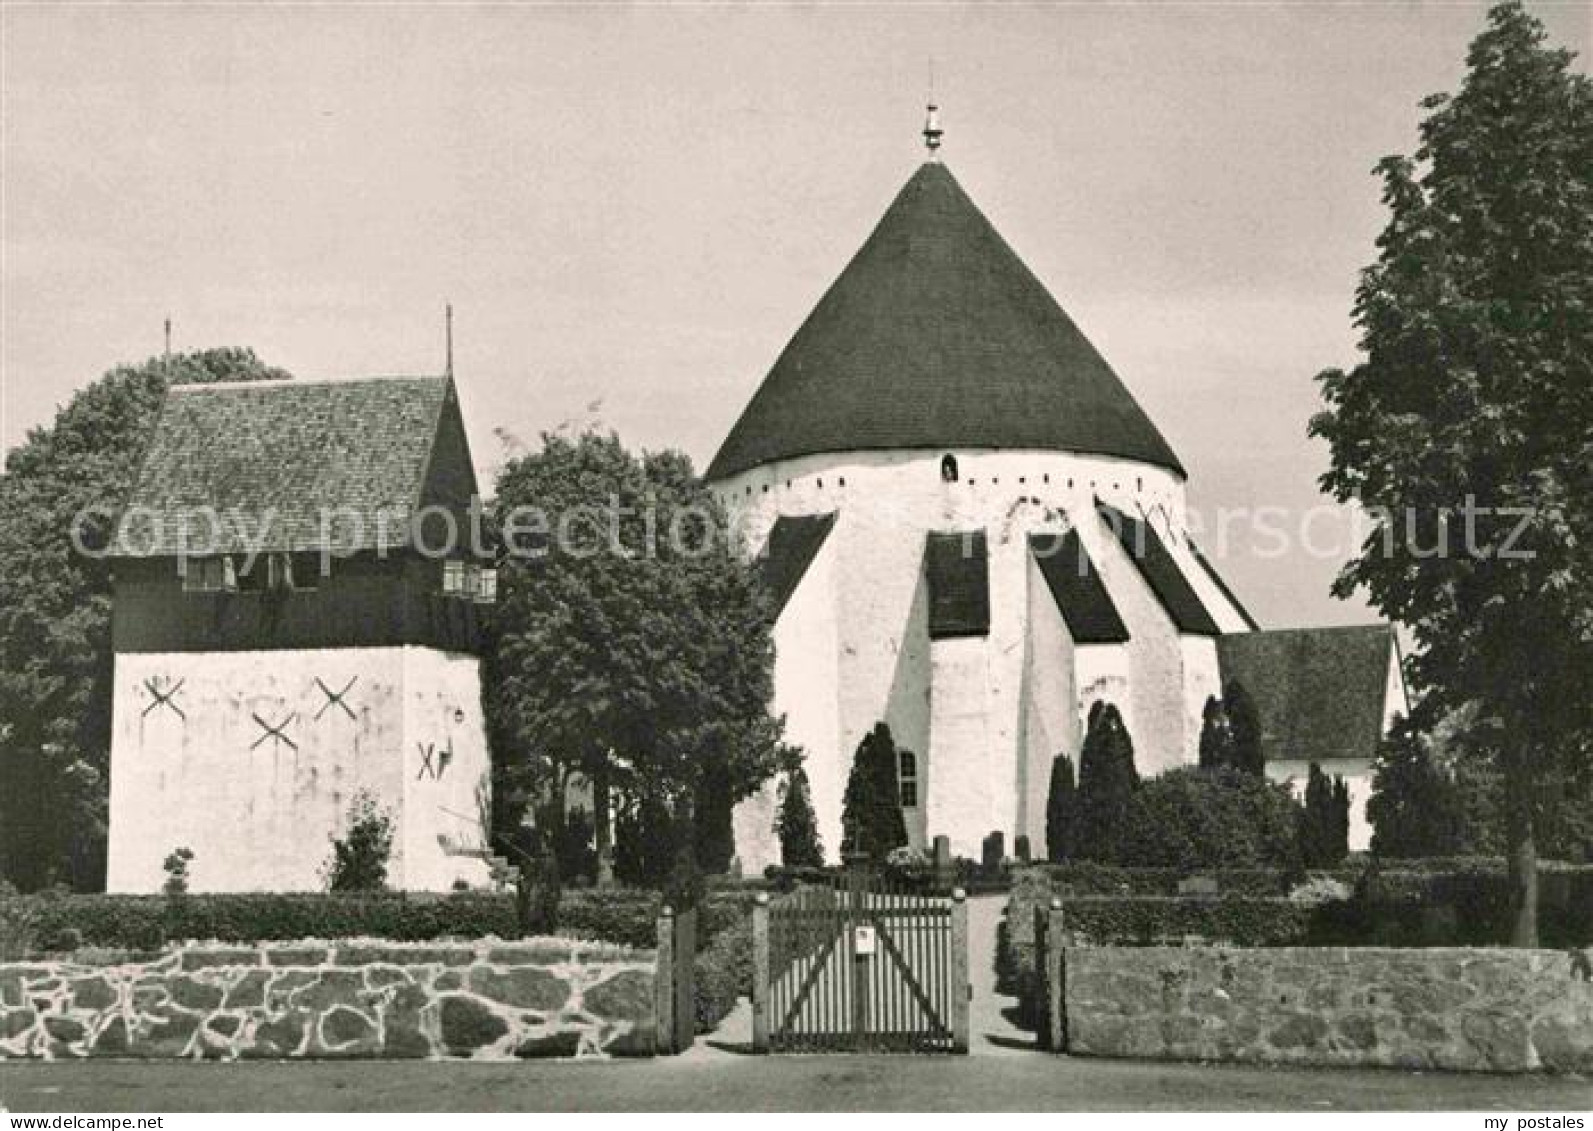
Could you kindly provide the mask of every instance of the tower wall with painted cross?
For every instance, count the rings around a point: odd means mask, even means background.
[[[414,646],[218,652],[124,653],[116,656],[111,781],[108,889],[121,892],[157,892],[164,881],[163,860],[178,846],[193,851],[190,886],[192,891],[284,891],[320,889],[333,838],[346,832],[351,803],[363,792],[390,816],[395,839],[388,867],[388,886],[402,890],[446,891],[460,881],[474,886],[486,882],[481,814],[489,768],[480,703],[477,658],[464,653]]]

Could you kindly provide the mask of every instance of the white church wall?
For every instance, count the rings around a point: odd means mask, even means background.
[[[1084,704],[1085,712],[1097,697],[1114,703],[1122,715],[1134,747],[1136,765],[1141,776],[1146,778],[1185,763],[1185,702],[1183,641],[1173,622],[1130,557],[1100,518],[1093,517],[1079,526],[1082,539],[1131,638],[1121,645],[1128,669],[1126,700],[1100,695]]]
[[[1077,773],[1082,734],[1075,677],[1075,657],[1083,667],[1083,649],[1076,649],[1047,583],[1030,554],[1027,562],[1029,631],[1024,649],[1025,655],[1018,792],[1019,806],[1013,828],[1030,838],[1033,856],[1040,859],[1045,851],[1045,812],[1052,761],[1060,753],[1071,757]]]
[[[1182,634],[1179,641],[1183,665],[1184,706],[1182,762],[1193,763],[1198,761],[1199,741],[1204,719],[1204,708],[1209,697],[1221,698],[1221,675],[1215,638]]]
[[[401,825],[404,847],[402,871],[389,875],[392,886],[414,891],[447,891],[459,881],[478,886],[489,879],[484,857],[489,826],[481,806],[490,807],[490,764],[480,690],[479,659],[474,655],[408,646],[403,650],[405,729],[407,736],[402,758],[404,799]]]
[[[838,859],[840,844],[840,804],[850,757],[840,748],[837,709],[837,640],[834,574],[836,556],[833,540],[827,540],[781,613],[774,630],[774,713],[786,716],[786,739],[802,749],[821,839],[829,859]],[[733,814],[736,853],[746,874],[758,874],[770,865],[780,863],[778,840],[774,833],[777,783],[773,781],[737,806]]]
[[[333,835],[343,829],[351,800],[364,789],[393,814],[397,830],[389,873],[398,887],[413,859],[440,851],[409,841],[404,825],[408,705],[405,648],[368,648],[199,653],[120,653],[115,658],[107,888],[119,892],[157,892],[166,878],[161,863],[180,845],[194,851],[190,886],[193,891],[319,890]],[[473,697],[479,727],[479,689]],[[160,704],[151,688],[171,700]]]
[[[1009,776],[992,765],[996,758],[990,734],[989,641],[983,637],[959,637],[934,641],[931,647],[932,677],[928,771],[923,783],[927,793],[927,826],[935,836],[948,836],[954,854],[979,859],[983,838],[993,830],[1011,831],[1011,797],[1001,788]]]
[[[1032,753],[1026,734],[1026,656],[1029,621],[1027,536],[1033,531],[1063,529],[1076,520],[1093,527],[1095,497],[1129,511],[1157,505],[1181,525],[1185,516],[1183,478],[1166,469],[1115,458],[1042,451],[923,451],[826,454],[781,461],[715,483],[748,557],[759,552],[776,517],[836,512],[838,516],[823,553],[835,553],[834,611],[838,737],[832,773],[810,764],[809,772],[827,852],[833,860],[839,849],[840,800],[854,750],[877,721],[887,722],[898,745],[919,753],[921,807],[907,814],[911,840],[920,846],[939,833],[953,836],[955,850],[976,856],[985,833],[1000,828],[1010,849],[1018,832],[1027,832],[1037,852],[1043,843],[1043,796],[1053,750]],[[1079,676],[1103,679],[1116,688],[1145,684],[1155,687],[1119,704],[1127,717],[1145,716],[1145,725],[1130,724],[1137,748],[1181,750],[1183,731],[1182,663],[1176,633],[1158,605],[1139,609],[1130,627],[1137,640],[1127,652],[1099,651],[1091,668],[1080,649]],[[991,636],[969,641],[929,642],[922,558],[928,532],[985,529],[990,546]],[[776,631],[777,698],[785,681],[779,653],[807,647],[784,637],[784,625],[810,622],[789,607]],[[943,482],[940,461],[948,453],[958,461],[957,482]],[[1127,558],[1128,582],[1144,586]],[[1060,704],[1072,703],[1072,689],[1058,692]],[[1108,577],[1114,598],[1124,582]],[[1099,560],[1098,538],[1086,543]],[[978,691],[957,682],[976,678]]]
[[[1189,547],[1185,539],[1185,529],[1170,524],[1164,511],[1156,508],[1148,513],[1172,556],[1204,606],[1223,633],[1249,632],[1251,628],[1238,608],[1216,583]],[[1213,561],[1214,568],[1221,564]]]

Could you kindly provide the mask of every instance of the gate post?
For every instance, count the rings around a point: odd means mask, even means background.
[[[752,1009],[752,1046],[755,1053],[769,1052],[768,1011],[770,992],[769,894],[761,891],[756,897],[752,920],[753,928],[754,971]]]
[[[674,1046],[676,1028],[675,1011],[677,997],[674,984],[678,965],[675,953],[676,944],[673,909],[666,903],[660,910],[656,926],[657,938],[657,950],[654,998],[656,1037],[656,1050],[667,1055],[678,1051]]]
[[[1035,907],[1032,920],[1033,940],[1033,965],[1032,980],[1026,979],[1021,969],[1017,973],[1021,1008],[1026,1011],[1032,1010],[1037,1034],[1037,1047],[1043,1050],[1051,1049],[1049,958],[1050,940],[1048,936],[1049,912],[1047,908]],[[1012,938],[1015,925],[1009,919],[1007,923],[1009,951],[1016,954]],[[1058,902],[1053,898],[1052,907]]]
[[[1046,997],[1047,1046],[1054,1052],[1063,1053],[1067,1052],[1067,1029],[1065,987],[1065,950],[1068,939],[1066,934],[1065,919],[1060,899],[1052,898],[1046,928],[1047,942],[1045,960],[1044,978]]]
[[[966,1054],[969,1049],[969,1000],[971,993],[968,966],[968,911],[964,889],[959,887],[953,890],[950,922],[951,966],[950,1004],[953,1051]]]

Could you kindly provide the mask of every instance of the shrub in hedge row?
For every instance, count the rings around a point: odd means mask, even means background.
[[[733,1010],[740,996],[752,996],[754,971],[753,939],[750,917],[744,917],[717,933],[697,954],[694,967],[695,987],[696,1029],[698,1033],[710,1032]]]

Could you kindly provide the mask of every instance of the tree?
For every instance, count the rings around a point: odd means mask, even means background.
[[[672,830],[669,852],[656,852],[669,867],[679,843],[696,844],[706,867],[724,867],[730,809],[774,774],[785,752],[782,721],[771,715],[773,650],[768,600],[755,570],[737,556],[723,509],[678,452],[631,454],[614,435],[544,436],[542,450],[510,459],[498,477],[493,516],[503,543],[496,625],[486,656],[484,698],[497,769],[499,827],[513,827],[528,807],[555,828],[563,822],[563,786],[578,774],[591,783],[599,883],[613,880],[613,814],[617,798],[664,810],[686,831]]]
[[[1214,696],[1209,696],[1203,710],[1202,729],[1199,740],[1198,764],[1201,768],[1212,769],[1234,765],[1234,743],[1232,729],[1221,701]]]
[[[1078,858],[1108,862],[1117,858],[1119,843],[1126,828],[1139,778],[1134,764],[1132,742],[1115,705],[1096,701],[1089,713],[1089,722],[1081,753],[1077,802],[1077,830],[1073,844],[1074,853]]]
[[[881,864],[892,850],[907,844],[906,827],[900,804],[897,761],[898,753],[888,726],[880,721],[860,744],[855,754],[843,799],[843,858],[862,856]]]
[[[26,890],[65,881],[82,891],[103,887],[112,695],[109,563],[99,556],[79,553],[72,536],[91,551],[107,545],[134,480],[155,418],[169,384],[287,378],[245,349],[215,349],[118,367],[74,395],[49,426],[36,428],[8,455],[0,486],[0,875]]]
[[[1062,862],[1071,859],[1075,853],[1075,827],[1077,820],[1078,797],[1073,764],[1068,755],[1060,754],[1053,760],[1048,789],[1046,815],[1046,838],[1047,858],[1053,862]]]
[[[392,817],[369,792],[360,791],[351,802],[348,813],[348,826],[343,836],[332,838],[332,854],[324,868],[327,890],[335,892],[368,892],[385,890],[393,839]]]
[[[1354,313],[1364,360],[1349,371],[1329,369],[1318,376],[1327,408],[1310,425],[1332,448],[1323,488],[1368,509],[1376,528],[1334,584],[1339,597],[1363,588],[1382,614],[1411,626],[1418,648],[1411,667],[1415,685],[1448,709],[1472,702],[1503,741],[1493,753],[1503,776],[1516,945],[1536,943],[1538,787],[1544,776],[1588,755],[1593,707],[1585,686],[1593,661],[1593,327],[1593,82],[1571,70],[1572,53],[1547,47],[1545,29],[1515,0],[1492,8],[1486,29],[1471,45],[1459,94],[1429,96],[1415,157],[1389,156],[1377,165],[1390,218],[1358,289]]]
[[[1400,716],[1374,758],[1372,790],[1366,810],[1373,829],[1371,848],[1374,857],[1390,858],[1454,855],[1464,850],[1462,811],[1452,778],[1434,759],[1427,738],[1410,718]]]
[[[1339,865],[1348,854],[1348,789],[1342,778],[1330,779],[1316,762],[1309,765],[1303,812],[1300,822],[1300,855],[1306,867],[1327,868]]]
[[[802,765],[800,761],[792,766],[779,790],[776,830],[780,843],[782,864],[787,868],[822,867],[824,862],[822,846],[810,794],[809,781]]]
[[[1261,725],[1257,709],[1250,695],[1239,681],[1230,679],[1225,687],[1222,707],[1229,729],[1229,764],[1241,772],[1265,776],[1265,760],[1261,740]]]

